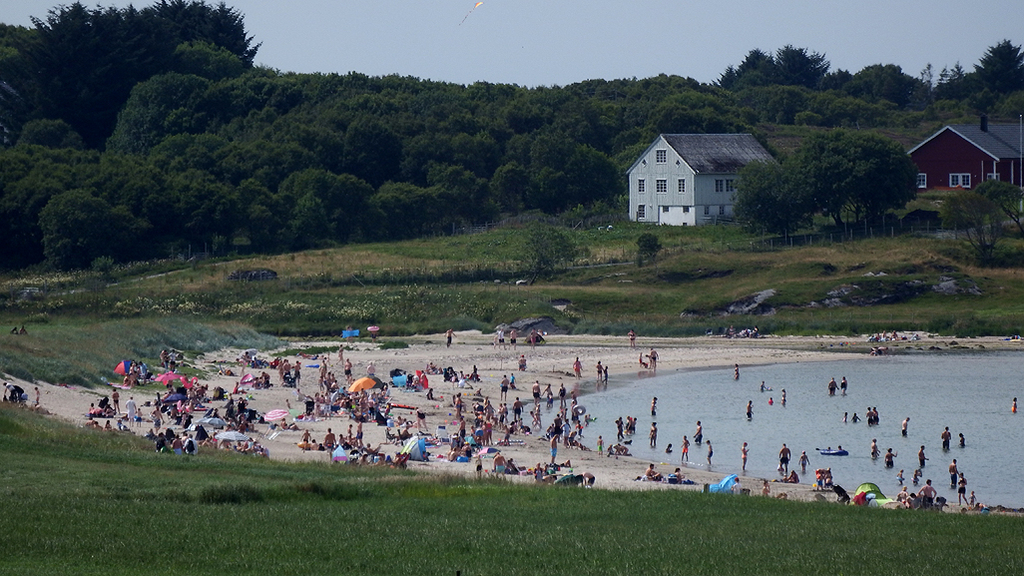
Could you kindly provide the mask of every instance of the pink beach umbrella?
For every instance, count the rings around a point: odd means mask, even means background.
[[[288,410],[279,409],[268,411],[264,416],[264,420],[269,422],[279,420],[285,419],[289,414]]]

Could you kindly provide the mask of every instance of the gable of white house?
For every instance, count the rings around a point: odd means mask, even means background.
[[[694,172],[668,143],[659,137],[644,153],[629,172],[630,210],[631,219],[642,222],[671,223],[678,225],[692,224],[688,221],[694,198]]]

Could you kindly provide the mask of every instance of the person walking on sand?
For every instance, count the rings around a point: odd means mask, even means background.
[[[582,377],[582,364],[578,356],[573,365],[573,369],[577,380],[580,380]]]
[[[657,351],[651,347],[649,355],[648,353],[649,365],[650,369],[653,371],[657,369],[657,364],[659,357]]]
[[[445,334],[446,338],[446,348],[450,348],[454,335],[454,330],[450,327],[446,332]]]
[[[550,454],[551,458],[550,463],[555,464],[558,448],[558,444],[559,434],[552,434],[550,441]]]
[[[629,340],[630,344],[630,348],[636,348],[636,335],[635,331],[631,329],[628,333]]]

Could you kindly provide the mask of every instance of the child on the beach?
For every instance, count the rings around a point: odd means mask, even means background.
[[[897,475],[896,478],[898,482],[901,487],[904,483],[904,471],[901,469]]]
[[[922,475],[922,474],[920,469],[916,469],[912,477],[912,483],[917,486]]]

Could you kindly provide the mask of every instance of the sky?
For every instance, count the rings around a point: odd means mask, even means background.
[[[244,14],[247,30],[262,44],[255,62],[284,72],[359,73],[375,76],[394,74],[464,84],[481,81],[529,86],[562,86],[589,79],[642,78],[665,74],[689,77],[705,83],[715,83],[727,66],[739,64],[752,48],[772,52],[788,44],[826,55],[832,70],[843,69],[854,73],[871,64],[895,64],[914,77],[930,62],[936,73],[959,62],[969,72],[990,47],[1007,38],[1015,45],[1024,44],[1024,5],[1018,0],[862,0],[788,0],[781,2],[746,0],[486,0],[473,11],[476,0],[234,0],[226,3]],[[60,0],[6,0],[0,3],[0,23],[30,26],[32,16],[43,18]],[[84,4],[126,7],[128,1],[106,0]],[[143,0],[131,3],[140,8],[151,4]]]

